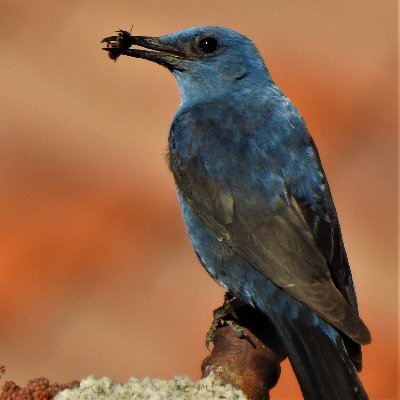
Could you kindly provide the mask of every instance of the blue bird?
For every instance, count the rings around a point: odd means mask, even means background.
[[[368,399],[357,373],[361,368],[361,346],[371,341],[370,333],[359,316],[355,291],[338,219],[328,184],[314,143],[298,110],[274,83],[255,45],[243,35],[222,27],[208,26],[192,28],[161,37],[131,36],[122,30],[119,36],[104,39],[113,46],[108,49],[115,60],[121,54],[150,60],[166,67],[172,72],[179,85],[182,101],[173,121],[169,137],[169,165],[175,179],[179,200],[191,242],[201,263],[215,280],[234,296],[268,316],[276,328],[306,399]],[[128,48],[133,44],[143,48]]]

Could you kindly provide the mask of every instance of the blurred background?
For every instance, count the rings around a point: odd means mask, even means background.
[[[397,398],[397,200],[397,2],[369,0],[310,1],[306,0],[201,1],[73,0],[67,1],[0,0],[0,70],[2,79],[0,105],[0,360],[7,370],[1,381],[12,380],[23,386],[28,379],[43,375],[60,383],[92,374],[106,375],[124,383],[130,376],[168,378],[184,374],[199,379],[201,361],[208,353],[203,342],[211,321],[212,310],[222,304],[223,292],[202,269],[192,251],[179,210],[173,181],[164,160],[170,123],[180,102],[178,88],[168,70],[145,61],[122,57],[114,64],[101,49],[100,40],[121,27],[140,35],[162,35],[190,26],[212,24],[226,26],[244,33],[256,43],[275,81],[300,109],[317,144],[333,192],[356,285],[362,317],[372,331],[373,343],[364,349],[364,368],[361,377],[372,399],[393,399]],[[271,394],[274,399],[300,399],[300,391],[287,361],[278,385]]]

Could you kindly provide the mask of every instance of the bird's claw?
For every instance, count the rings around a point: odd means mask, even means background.
[[[214,336],[217,328],[220,324],[220,321],[218,321],[214,320],[208,332],[207,333],[205,342],[207,350],[210,351],[210,343],[213,342]]]
[[[256,347],[253,341],[250,336],[246,333],[245,332],[242,326],[241,326],[236,322],[232,320],[226,320],[225,323],[229,326],[230,326],[233,331],[239,338],[247,340],[252,347],[254,348]]]
[[[213,321],[211,326],[206,336],[206,347],[210,352],[209,344],[213,341],[217,328],[225,324],[231,327],[234,333],[240,338],[246,339],[254,348],[255,346],[250,336],[245,333],[243,328],[236,322],[232,318],[236,317],[235,313],[235,309],[238,304],[236,303],[242,304],[238,299],[227,292],[225,295],[223,305],[213,311]]]

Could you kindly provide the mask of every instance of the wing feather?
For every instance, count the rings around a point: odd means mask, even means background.
[[[273,104],[260,105],[259,114],[265,113],[265,118],[253,119],[255,109],[248,116],[236,112],[235,104],[213,102],[200,104],[177,114],[171,129],[169,144],[170,167],[174,175],[177,187],[196,213],[218,238],[265,276],[296,299],[302,302],[357,343],[362,344],[370,342],[369,331],[359,317],[353,283],[342,240],[339,225],[331,196],[316,149],[301,119],[294,108],[288,110],[286,127],[282,118],[282,103],[277,103],[275,116]],[[204,113],[205,109],[214,111]]]

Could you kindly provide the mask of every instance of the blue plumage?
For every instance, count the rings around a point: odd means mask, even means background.
[[[182,94],[182,102],[172,124],[169,139],[169,158],[190,240],[202,264],[216,281],[234,295],[267,315],[275,326],[296,374],[305,398],[310,399],[367,399],[357,373],[361,368],[360,345],[370,342],[370,333],[360,318],[351,274],[331,193],[314,144],[298,111],[273,82],[254,44],[244,36],[228,29],[213,26],[189,29],[159,38],[132,36],[132,43],[155,51],[132,49],[120,50],[121,54],[149,59],[166,67],[174,74]]]

